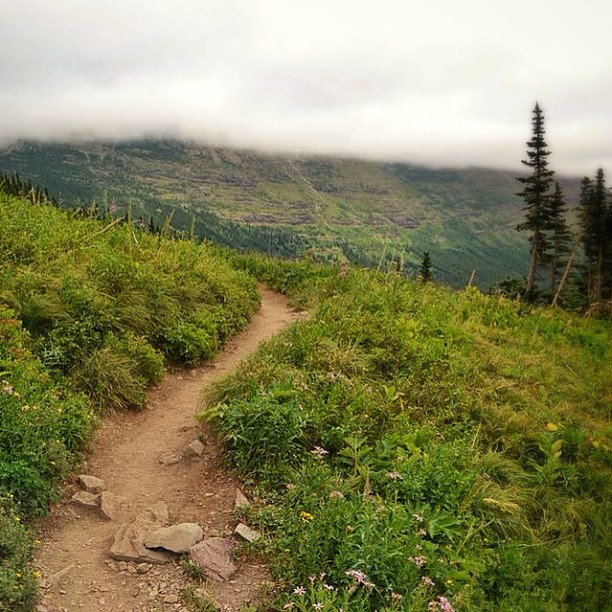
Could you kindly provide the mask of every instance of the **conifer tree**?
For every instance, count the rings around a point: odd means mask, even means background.
[[[431,257],[429,252],[424,252],[421,265],[419,271],[419,277],[423,283],[431,282],[432,278],[432,264]]]
[[[542,265],[548,246],[546,232],[550,227],[550,205],[551,197],[549,193],[554,172],[548,168],[548,158],[550,154],[545,139],[544,116],[540,106],[537,102],[533,110],[532,127],[532,138],[527,143],[527,159],[521,162],[533,170],[528,177],[518,177],[517,180],[524,185],[523,191],[516,194],[524,200],[525,221],[516,227],[517,231],[530,231],[530,261],[525,290],[527,299],[532,299],[539,265]]]
[[[585,280],[586,292],[589,303],[597,303],[601,301],[604,278],[608,276],[606,266],[610,238],[607,230],[608,222],[608,209],[605,184],[604,170],[599,169],[593,182],[588,176],[582,179],[579,207],[579,215],[581,234],[581,240],[586,261]]]
[[[555,189],[550,201],[550,246],[551,250],[550,257],[550,268],[551,296],[555,295],[562,274],[567,263],[567,259],[572,247],[572,235],[566,220],[567,209],[563,192],[558,182],[555,182]]]

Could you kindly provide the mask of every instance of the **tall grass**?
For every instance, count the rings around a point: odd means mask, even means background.
[[[412,283],[397,276],[354,271],[343,276],[329,269],[326,280],[307,266],[297,266],[294,277],[303,277],[299,293],[308,292],[309,276],[315,274],[318,300],[307,321],[294,324],[236,373],[217,386],[206,402],[203,417],[213,420],[225,438],[234,465],[252,482],[263,502],[252,510],[250,520],[268,536],[260,546],[268,556],[279,585],[278,607],[366,610],[466,609],[577,610],[606,609],[610,590],[610,385],[612,378],[612,331],[609,324],[480,294],[474,289],[454,293],[440,287]],[[257,265],[273,276],[280,270],[260,259]]]
[[[259,303],[255,279],[232,268],[208,246],[153,235],[110,219],[103,221],[71,218],[69,214],[47,205],[38,205],[0,193],[0,610],[31,610],[36,592],[33,570],[29,565],[32,544],[27,522],[33,517],[46,514],[50,503],[58,498],[61,481],[70,473],[94,430],[98,415],[105,410],[143,407],[148,386],[161,380],[166,364],[193,365],[212,356],[232,334],[244,327]]]

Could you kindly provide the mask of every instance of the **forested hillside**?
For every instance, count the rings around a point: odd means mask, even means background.
[[[134,218],[141,217],[147,225],[161,226],[171,214],[173,226],[187,230],[192,226],[197,234],[242,251],[251,249],[288,258],[305,255],[319,261],[346,262],[373,267],[403,265],[408,274],[415,274],[424,251],[431,252],[435,279],[456,286],[464,286],[475,269],[475,284],[484,289],[509,276],[520,277],[526,274],[529,248],[525,237],[515,232],[516,225],[522,221],[522,202],[515,196],[518,187],[512,172],[481,169],[429,169],[408,164],[367,162],[353,159],[275,156],[251,152],[209,148],[180,141],[150,141],[118,143],[42,144],[22,143],[0,153],[0,172],[17,172],[57,194],[65,206],[90,205],[94,200],[101,209],[123,213],[130,207]],[[579,187],[578,180],[562,181],[569,204],[576,203]]]

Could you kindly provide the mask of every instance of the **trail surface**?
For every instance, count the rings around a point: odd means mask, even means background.
[[[238,363],[297,316],[288,306],[284,297],[262,287],[262,307],[246,330],[234,338],[224,352],[211,363],[197,369],[167,374],[163,382],[149,393],[147,409],[141,412],[116,414],[105,419],[96,438],[93,452],[79,471],[104,479],[106,490],[124,499],[115,519],[106,521],[96,509],[80,508],[68,501],[77,488],[76,483],[66,491],[65,498],[41,528],[36,562],[42,574],[39,612],[103,611],[134,612],[189,609],[180,589],[195,584],[185,576],[177,562],[138,568],[136,563],[121,563],[111,560],[107,554],[119,526],[158,502],[167,503],[172,523],[189,522],[197,523],[203,528],[205,536],[228,536],[237,522],[233,518],[236,490],[241,483],[222,466],[221,448],[207,430],[194,420],[202,393],[211,383],[233,370]],[[251,562],[238,563],[239,571],[230,581],[212,582],[204,587],[214,599],[219,610],[237,610],[246,603],[256,600],[267,577],[265,567]],[[168,457],[177,457],[198,435],[205,440],[204,453],[200,459],[163,463]]]

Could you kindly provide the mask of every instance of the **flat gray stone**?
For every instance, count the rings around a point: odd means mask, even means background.
[[[189,552],[190,557],[204,572],[208,578],[219,582],[229,580],[235,573],[237,569],[231,559],[232,541],[227,538],[208,538],[193,546]]]
[[[183,452],[184,457],[194,459],[200,458],[204,452],[205,448],[203,444],[198,438],[187,445]]]
[[[169,562],[173,557],[168,552],[151,550],[144,546],[144,539],[152,532],[159,529],[159,524],[140,519],[135,520],[137,521],[122,524],[117,531],[112,545],[108,553],[110,557],[118,561],[132,561],[136,563],[144,563],[163,564]]]
[[[86,491],[92,493],[101,493],[105,488],[105,484],[103,480],[97,477],[91,475],[87,475],[83,474],[78,476],[78,481],[80,486]]]
[[[249,501],[239,488],[236,489],[235,503],[234,507],[236,511],[237,510],[242,508],[246,508],[250,506],[250,502]]]
[[[125,499],[112,493],[104,490],[100,495],[99,503],[101,515],[108,520],[116,520],[120,512],[122,505],[125,503]]]
[[[162,548],[177,553],[183,553],[188,552],[191,547],[202,539],[203,535],[203,531],[201,527],[194,523],[183,523],[162,528],[148,534],[144,541],[145,546],[149,548]]]
[[[242,523],[240,523],[235,527],[234,533],[238,535],[247,541],[253,543],[261,538],[261,534],[257,531],[253,529]]]
[[[85,507],[94,508],[98,508],[100,501],[100,495],[96,494],[86,491],[77,491],[72,497],[70,501],[74,504]]]

